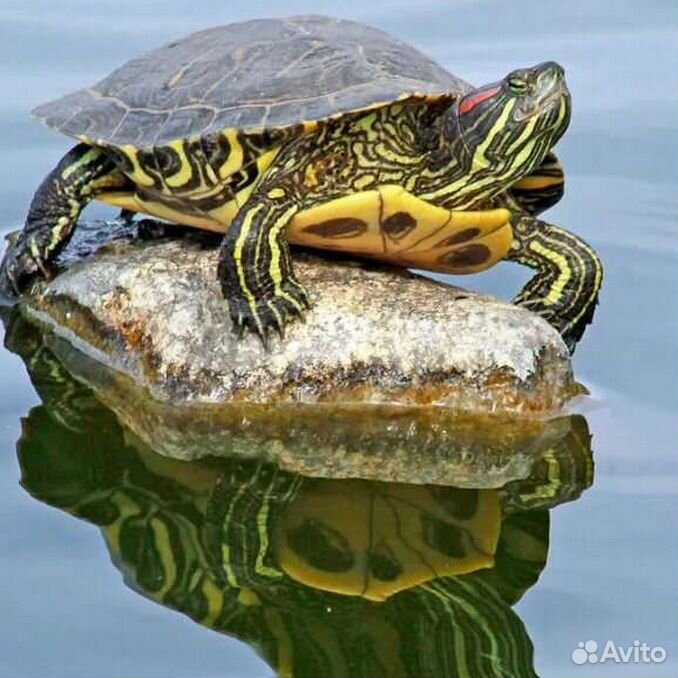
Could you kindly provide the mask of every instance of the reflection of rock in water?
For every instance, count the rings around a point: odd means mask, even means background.
[[[511,606],[535,583],[546,562],[550,507],[575,498],[591,481],[591,456],[585,419],[575,416],[563,421],[568,432],[557,444],[543,448],[526,479],[513,479],[502,489],[473,489],[362,480],[309,479],[264,460],[228,458],[186,462],[157,455],[96,399],[90,389],[73,380],[35,335],[13,334],[12,341],[19,342],[43,404],[29,412],[18,447],[23,486],[35,497],[99,526],[116,563],[130,586],[147,597],[186,614],[198,622],[251,643],[282,676],[511,676],[534,677],[531,641]]]

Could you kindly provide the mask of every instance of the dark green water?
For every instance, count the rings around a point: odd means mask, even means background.
[[[471,82],[491,81],[517,66],[554,58],[565,66],[574,104],[573,124],[557,149],[568,176],[567,195],[546,217],[582,234],[602,254],[607,276],[596,320],[575,355],[575,371],[593,393],[554,453],[562,490],[537,503],[527,499],[547,471],[537,463],[525,483],[497,491],[424,490],[413,487],[302,481],[267,467],[205,464],[197,471],[167,462],[145,447],[88,391],[73,381],[27,331],[15,334],[8,343],[26,359],[0,348],[0,676],[268,676],[291,662],[302,676],[332,665],[334,675],[396,675],[499,675],[668,677],[677,675],[676,499],[678,475],[676,458],[677,166],[675,39],[678,11],[673,1],[619,2],[389,2],[360,3],[350,0],[340,6],[321,1],[285,4],[285,13],[320,12],[372,22],[411,42]],[[70,143],[27,117],[33,105],[99,78],[132,55],[203,26],[282,12],[282,4],[194,1],[93,3],[85,0],[9,1],[0,5],[0,168],[0,233],[18,228],[33,190]],[[268,529],[273,543],[295,507],[337,506],[368,504],[380,496],[405,523],[426,515],[447,538],[435,543],[456,544],[462,537],[482,546],[498,539],[496,566],[428,581],[378,602],[310,587],[319,580],[294,567],[280,543],[268,579],[247,563]],[[586,640],[632,647],[635,640],[667,650],[662,664],[572,663],[572,652]],[[336,545],[343,537],[355,550],[359,533],[338,521],[334,541],[303,533],[288,552],[307,549],[320,570],[341,559]],[[526,277],[507,263],[487,274],[455,281],[509,298]],[[147,540],[175,539],[185,583],[172,592],[162,589],[169,564],[162,549],[144,549]],[[404,581],[391,558],[372,563],[376,581]],[[258,531],[252,512],[271,496],[270,521]],[[117,537],[116,517],[130,510],[139,518]],[[477,526],[461,519],[473,509],[486,517]],[[223,543],[230,544],[233,568],[224,567]],[[250,479],[245,502],[235,501],[244,479]],[[387,542],[388,520],[372,518]],[[587,490],[591,456],[595,463],[594,484]],[[461,564],[469,549],[459,546],[455,557]],[[234,507],[235,522],[224,519],[228,506]],[[412,508],[399,514],[404,495]],[[279,481],[273,494],[267,490],[273,477]],[[101,207],[87,215],[108,216]]]

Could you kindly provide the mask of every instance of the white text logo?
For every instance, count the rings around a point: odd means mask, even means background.
[[[661,663],[665,660],[667,655],[665,649],[660,646],[651,647],[646,642],[635,641],[631,646],[625,647],[619,646],[609,639],[605,644],[603,650],[599,654],[599,644],[593,640],[588,640],[578,643],[578,648],[572,652],[572,661],[576,664],[581,665],[587,663],[595,664],[608,662],[623,663]]]

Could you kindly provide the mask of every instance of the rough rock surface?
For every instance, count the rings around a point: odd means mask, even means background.
[[[313,304],[305,322],[289,326],[284,342],[275,337],[268,352],[253,335],[237,342],[215,277],[217,250],[192,239],[141,241],[118,239],[70,266],[47,285],[36,285],[23,310],[72,342],[78,349],[130,377],[158,399],[174,402],[308,403],[335,402],[440,405],[463,411],[544,416],[557,410],[572,393],[572,376],[568,353],[557,332],[543,320],[525,310],[487,297],[444,285],[416,275],[299,253],[295,255],[297,275],[310,292]]]
[[[247,458],[273,463],[287,471],[318,478],[355,478],[413,484],[453,485],[457,487],[494,488],[527,478],[537,466],[547,475],[553,473],[554,458],[569,466],[589,448],[589,436],[582,416],[572,415],[543,420],[533,418],[461,413],[441,407],[399,406],[324,403],[306,404],[253,404],[233,402],[221,404],[176,404],[156,399],[129,377],[78,351],[72,343],[27,321],[19,312],[4,317],[6,327],[5,346],[22,357],[50,418],[73,431],[88,431],[88,421],[101,422],[101,406],[113,413],[123,429],[126,442],[140,450],[149,450],[180,462],[219,458]],[[24,421],[24,435],[30,437],[37,427]],[[89,429],[88,438],[96,439],[100,423]]]

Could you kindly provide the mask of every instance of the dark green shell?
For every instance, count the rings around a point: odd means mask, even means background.
[[[301,16],[282,19],[262,19],[212,28],[171,43],[129,62],[92,87],[82,89],[34,109],[33,114],[55,129],[72,136],[115,145],[152,146],[177,139],[200,136],[230,128],[268,128],[288,126],[390,102],[410,94],[434,95],[468,91],[470,87],[414,48],[377,29],[354,22],[318,16]]]

